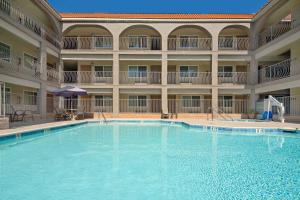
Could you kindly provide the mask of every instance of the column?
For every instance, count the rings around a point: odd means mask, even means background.
[[[163,87],[161,92],[161,96],[162,110],[163,113],[168,113],[168,91],[167,87]]]
[[[212,102],[213,114],[217,114],[218,108],[218,89],[217,87],[213,87],[212,90]]]
[[[47,84],[44,82],[43,81],[40,85],[39,96],[39,108],[41,119],[46,119],[47,117]]]
[[[249,106],[250,110],[256,110],[256,103],[259,98],[259,95],[257,94],[255,94],[255,90],[253,89],[251,89],[250,97],[249,101],[250,99]]]
[[[114,86],[118,86],[119,84],[119,54],[117,53],[113,53],[113,84]]]
[[[58,83],[63,83],[64,81],[64,73],[63,75],[64,72],[63,61],[60,57],[57,63],[58,73]]]
[[[114,87],[113,90],[113,116],[116,117],[119,115],[119,87]]]
[[[40,85],[39,98],[39,107],[40,115],[42,119],[46,119],[47,115],[47,51],[46,46],[42,41],[40,48],[40,67],[39,65],[41,75],[41,79],[42,81]]]
[[[167,82],[168,70],[168,66],[167,53],[163,52],[165,53],[162,53],[162,66],[161,68],[162,72],[161,76],[162,78],[162,84],[163,86],[167,86]]]
[[[218,108],[218,53],[216,52],[212,52],[211,63],[212,61],[212,102],[213,114],[217,114]]]
[[[47,81],[47,51],[46,47],[44,43],[41,43],[40,46],[40,50],[39,48],[40,52],[39,51],[40,64],[39,68],[41,75],[41,80],[46,81]]]
[[[294,28],[299,26],[300,24],[300,5],[298,1],[298,4],[293,7],[291,12],[292,18],[292,20],[293,24],[292,24]]]

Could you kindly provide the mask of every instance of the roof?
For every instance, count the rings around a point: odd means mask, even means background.
[[[120,14],[114,13],[61,13],[61,17],[64,18],[98,18],[129,19],[251,19],[253,18],[255,14],[132,14],[118,13]]]

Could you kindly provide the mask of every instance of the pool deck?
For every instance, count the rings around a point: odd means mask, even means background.
[[[180,122],[184,122],[190,125],[211,126],[215,127],[236,128],[267,128],[276,129],[287,128],[300,129],[300,124],[292,123],[269,122],[242,122],[238,121],[234,122],[228,121],[212,121],[192,119],[187,119],[159,120],[149,119],[149,121],[167,121]],[[12,135],[27,132],[43,129],[48,129],[52,128],[65,126],[69,125],[73,125],[80,124],[86,122],[97,121],[99,120],[81,120],[77,121],[67,121],[51,122],[47,123],[43,122],[39,124],[29,125],[18,127],[2,130],[0,130],[0,134],[1,136]],[[121,119],[117,118],[115,119],[108,119],[111,120],[115,120],[122,121],[120,120],[129,121],[133,120],[137,121],[138,120],[145,121],[148,119]]]

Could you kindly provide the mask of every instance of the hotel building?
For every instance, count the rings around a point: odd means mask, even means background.
[[[35,117],[46,118],[52,116],[56,107],[77,109],[81,108],[92,117],[97,117],[97,113],[105,113],[105,117],[133,117],[160,118],[161,113],[174,113],[179,118],[207,118],[209,112],[234,117],[240,117],[258,109],[258,103],[270,94],[285,104],[287,121],[300,121],[300,2],[296,0],[270,0],[257,14],[115,14],[93,13],[58,13],[44,0],[0,0],[0,51],[1,115],[9,116],[14,110],[23,109],[33,113]],[[71,100],[54,97],[50,91],[67,85],[75,85],[88,91],[88,96],[82,96]]]

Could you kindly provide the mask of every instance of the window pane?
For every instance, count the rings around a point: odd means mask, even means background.
[[[37,105],[37,93],[35,92],[24,91],[24,104],[27,105]]]
[[[138,67],[136,66],[129,66],[128,71],[128,77],[137,77],[138,75]]]
[[[130,107],[134,107],[137,106],[137,96],[129,96],[129,105]]]
[[[10,46],[7,45],[0,42],[0,59],[4,60],[9,62],[10,60]]]
[[[144,96],[138,96],[138,105],[142,107],[146,107],[147,104],[146,99],[148,97]]]

